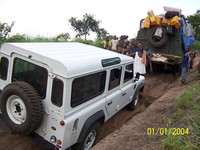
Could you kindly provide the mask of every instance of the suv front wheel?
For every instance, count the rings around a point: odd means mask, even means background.
[[[136,109],[135,108],[138,106],[139,102],[138,104],[139,100],[139,96],[140,92],[135,93],[136,95],[135,94],[131,102],[127,105],[127,109],[132,110],[132,111]]]

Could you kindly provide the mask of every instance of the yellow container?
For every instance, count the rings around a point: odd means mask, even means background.
[[[179,18],[178,16],[174,16],[171,20],[171,23],[169,23],[177,28],[179,28],[180,27]]]
[[[147,16],[144,22],[144,28],[150,28],[150,18],[148,17]]]
[[[147,13],[149,17],[155,16],[153,10],[148,10],[148,12]]]
[[[156,17],[155,16],[151,16],[150,19],[151,23],[155,24],[156,20]]]
[[[155,24],[156,20],[153,10],[149,10],[147,13],[149,17],[152,24]]]
[[[156,16],[155,19],[155,25],[160,26],[161,24],[161,22],[162,18],[158,16]]]

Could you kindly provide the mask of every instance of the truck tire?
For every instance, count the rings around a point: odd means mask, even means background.
[[[44,111],[43,112],[43,107],[41,99],[38,93],[32,86],[25,82],[17,82],[19,81],[8,84],[4,89],[3,89],[0,102],[1,104],[1,108],[3,119],[6,123],[11,129],[13,131],[17,133],[24,134],[29,134],[34,131],[40,126],[43,119]]]
[[[139,90],[136,94],[136,96],[134,96],[131,102],[127,105],[127,109],[132,110],[132,111],[135,110],[135,109],[139,103],[138,104],[139,100]]]
[[[100,123],[96,122],[90,126],[90,129],[89,127],[83,139],[84,140],[79,143],[75,144],[72,148],[72,150],[88,150],[93,146],[95,145],[99,135],[100,131],[100,127],[101,127]]]
[[[162,27],[161,26],[162,32],[162,37],[160,38],[156,37],[155,34],[155,33],[157,29],[157,27],[153,27],[155,28],[151,28],[147,37],[147,39],[150,45],[157,48],[160,47],[164,46],[168,41],[168,37],[166,28]]]

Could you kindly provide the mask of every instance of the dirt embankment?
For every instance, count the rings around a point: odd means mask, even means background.
[[[174,106],[174,99],[178,96],[186,89],[191,85],[194,84],[195,73],[197,69],[197,60],[200,60],[199,54],[195,60],[194,67],[191,71],[190,69],[188,84],[185,86],[180,86],[179,78],[174,75],[170,74],[158,73],[148,74],[146,77],[145,87],[144,91],[141,96],[140,100],[140,106],[134,111],[130,111],[126,109],[123,109],[117,114],[107,122],[103,125],[100,139],[101,141],[91,150],[113,150],[111,149],[120,150],[138,150],[157,149],[158,144],[153,142],[156,142],[162,138],[162,136],[156,135],[147,135],[147,129],[150,128],[161,128],[165,127],[165,123],[163,121],[163,117],[170,117]],[[2,130],[2,128],[6,128],[5,123],[4,125],[0,119],[0,150],[46,150],[44,148],[30,138],[25,136],[12,134],[9,132]],[[180,127],[182,125],[177,123]]]

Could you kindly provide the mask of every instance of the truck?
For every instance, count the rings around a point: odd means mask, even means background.
[[[151,53],[150,61],[152,62],[154,71],[160,67],[165,69],[173,71],[175,73],[180,74],[183,58],[185,54],[185,48],[186,46],[190,46],[194,40],[191,34],[192,40],[190,37],[186,37],[184,34],[183,26],[192,26],[188,23],[181,17],[180,16],[179,12],[178,12],[168,11],[170,12],[166,12],[165,16],[159,17],[161,16],[155,16],[151,15],[151,17],[147,17],[146,19],[142,19],[140,22],[140,28],[137,34],[137,41],[145,46],[145,49]],[[188,40],[184,40],[188,38],[190,39]],[[180,19],[181,21],[183,23],[180,23]],[[151,18],[154,17],[153,19]]]

